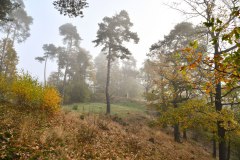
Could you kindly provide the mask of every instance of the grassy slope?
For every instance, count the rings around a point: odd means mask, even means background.
[[[145,116],[146,114],[146,108],[143,104],[131,102],[123,102],[121,103],[111,104],[111,114],[113,115],[117,115],[123,117],[125,117],[135,115],[140,115]],[[63,107],[66,110],[74,110],[81,113],[93,113],[104,114],[106,111],[106,104],[104,103],[78,103],[80,104],[67,105]]]
[[[67,159],[71,160],[78,159],[133,159],[154,160],[197,159],[211,159],[209,154],[196,144],[187,143],[178,144],[174,142],[171,137],[159,131],[150,128],[145,125],[144,119],[132,116],[132,122],[128,121],[128,125],[125,124],[121,118],[111,117],[105,117],[100,114],[86,114],[82,116],[77,112],[63,111],[57,115],[50,117],[38,111],[7,106],[0,106],[0,159],[54,159]],[[135,110],[129,107],[130,111]],[[140,112],[134,112],[138,114]]]

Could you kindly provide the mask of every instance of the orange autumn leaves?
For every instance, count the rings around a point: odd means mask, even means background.
[[[189,47],[187,47],[181,50],[181,58],[185,60],[183,64],[180,68],[180,70],[184,76],[191,76],[187,79],[194,79],[194,78],[198,72],[202,72],[200,73],[205,76],[205,82],[201,83],[201,88],[203,91],[204,89],[207,94],[215,92],[214,91],[214,87],[216,83],[222,82],[224,83],[225,89],[232,89],[230,88],[237,84],[240,79],[240,77],[239,66],[237,62],[239,59],[235,53],[212,55],[207,56],[206,54],[199,52],[198,51],[198,47],[197,42],[192,42]],[[196,86],[196,83],[194,81],[191,81],[192,86]],[[190,74],[186,75],[187,71]]]

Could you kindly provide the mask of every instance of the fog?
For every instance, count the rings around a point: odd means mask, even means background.
[[[0,159],[157,159],[216,159],[223,160],[240,159],[240,43],[240,1],[236,0],[97,0],[5,0],[0,2]]]
[[[140,68],[143,62],[146,57],[146,53],[149,52],[149,47],[160,39],[175,25],[185,19],[183,15],[175,10],[170,9],[168,6],[164,5],[164,1],[152,0],[149,4],[149,1],[145,0],[140,1],[136,0],[113,1],[109,0],[98,1],[90,0],[88,8],[84,9],[84,17],[70,18],[59,14],[52,4],[52,1],[47,0],[35,1],[26,0],[25,3],[27,13],[34,18],[33,24],[30,27],[31,36],[23,43],[16,46],[16,49],[19,54],[19,60],[18,69],[23,69],[29,72],[43,81],[43,65],[35,61],[34,58],[43,54],[42,45],[45,44],[52,43],[57,45],[62,43],[62,39],[59,35],[58,27],[66,23],[71,23],[78,28],[77,29],[82,39],[81,46],[82,47],[89,51],[93,58],[97,56],[101,51],[101,47],[94,47],[93,41],[96,37],[96,33],[98,29],[98,23],[100,23],[105,16],[111,16],[124,9],[129,13],[129,16],[133,24],[132,30],[138,33],[140,40],[138,45],[132,44],[127,44],[128,47],[137,61],[137,67]],[[56,65],[53,63],[48,63],[47,76],[53,71],[56,70]]]

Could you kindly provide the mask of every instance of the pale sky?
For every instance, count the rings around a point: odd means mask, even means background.
[[[139,68],[146,57],[146,53],[148,52],[151,45],[164,37],[178,23],[184,20],[184,16],[180,13],[171,9],[163,4],[165,0],[88,0],[89,7],[84,10],[84,17],[71,19],[62,15],[56,10],[52,4],[52,0],[24,0],[26,8],[28,14],[33,17],[34,21],[31,27],[31,36],[24,42],[16,46],[16,48],[19,58],[18,70],[23,69],[43,81],[43,64],[41,64],[34,59],[35,57],[43,55],[42,45],[48,43],[52,43],[58,46],[62,45],[62,38],[59,34],[58,27],[66,23],[71,23],[76,26],[82,39],[81,46],[82,47],[89,51],[93,58],[100,53],[101,47],[95,48],[92,42],[96,37],[96,33],[98,29],[98,23],[102,22],[102,19],[106,16],[110,17],[122,10],[126,10],[129,14],[130,19],[134,25],[131,31],[137,32],[141,42],[137,44],[129,43],[128,47],[138,62],[138,66]],[[48,75],[53,71],[56,71],[56,64],[52,63],[48,63],[47,71]]]

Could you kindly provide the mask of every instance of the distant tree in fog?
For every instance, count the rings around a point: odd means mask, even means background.
[[[128,58],[131,54],[131,53],[123,44],[123,42],[128,42],[133,39],[135,43],[138,43],[139,39],[137,33],[132,32],[130,29],[133,25],[130,20],[128,13],[124,10],[123,9],[120,13],[115,15],[111,17],[104,17],[102,22],[97,25],[99,25],[99,29],[97,32],[97,39],[92,42],[96,44],[96,46],[102,45],[100,46],[103,46],[102,50],[107,56],[107,70],[106,91],[106,95],[107,109],[106,113],[110,115],[110,97],[109,92],[110,78],[111,62],[112,62],[117,58],[123,59]]]
[[[44,44],[42,48],[43,48],[44,52],[44,56],[40,57],[36,57],[35,59],[41,63],[44,62],[44,84],[46,87],[46,71],[47,63],[48,59],[51,59],[52,61],[53,57],[54,59],[57,53],[57,48],[52,44]]]

